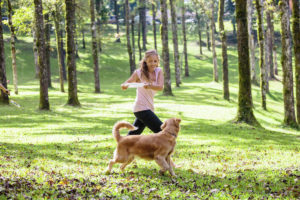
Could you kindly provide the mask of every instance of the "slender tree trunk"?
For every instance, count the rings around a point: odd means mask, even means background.
[[[4,46],[3,33],[2,16],[2,4],[0,0],[0,84],[2,84],[6,89],[7,87],[6,69],[5,62],[5,53]],[[9,103],[9,96],[1,90],[0,91],[0,106],[1,104],[8,105]]]
[[[67,79],[66,64],[65,65],[66,50],[65,52],[63,37],[64,39],[63,35],[63,31],[62,28],[60,32],[61,42],[61,50],[60,48],[61,52],[61,60],[63,75],[64,80],[66,81]]]
[[[139,14],[139,22],[141,23],[142,33],[143,46],[143,50],[146,51],[146,47],[147,39],[146,37],[147,33],[146,14],[146,1],[144,0],[139,0],[140,7],[139,8],[140,13]]]
[[[12,22],[12,15],[13,13],[11,4],[10,0],[7,0],[8,8],[8,13],[9,11],[8,17],[9,21],[9,25],[11,33],[11,48],[12,64],[13,78],[13,82],[14,86],[15,94],[18,94],[18,82],[17,73],[16,56],[15,39],[15,29]]]
[[[273,41],[274,41],[273,37],[273,33],[272,29],[274,29],[274,26],[272,20],[273,20],[271,16],[271,12],[272,12],[269,8],[267,11],[267,26],[268,44],[268,48],[269,52],[268,56],[269,68],[269,78],[270,80],[274,80],[275,79],[274,70],[273,53]]]
[[[202,36],[201,27],[201,23],[200,16],[197,10],[196,11],[197,25],[198,31],[199,43],[200,55],[203,55],[202,46]]]
[[[253,125],[259,125],[253,113],[252,107],[251,80],[251,76],[249,60],[248,36],[247,21],[247,2],[243,0],[236,0],[236,11],[237,29],[238,51],[238,58],[239,80],[239,84],[238,105],[237,122],[244,122]]]
[[[33,51],[34,55],[35,71],[35,78],[39,78],[39,72],[38,57],[38,51],[36,41],[37,43],[36,32],[35,27],[32,28],[33,40]]]
[[[94,72],[95,89],[95,93],[100,93],[100,86],[99,69],[98,53],[97,36],[97,27],[95,19],[95,2],[94,0],[90,0],[90,10],[91,24],[92,42],[92,52],[93,56]]]
[[[133,63],[133,53],[131,45],[130,36],[130,25],[129,21],[130,13],[129,1],[127,0],[125,0],[125,17],[126,31],[127,45],[127,49],[129,57],[130,71],[131,75],[135,70],[136,69],[135,67],[135,63]]]
[[[97,34],[99,52],[102,52],[102,46],[101,31],[101,27],[102,29],[101,24],[102,24],[100,19],[102,6],[104,6],[101,4],[103,4],[102,0],[98,0],[98,7],[96,3],[96,9],[99,16],[98,15],[97,22]]]
[[[210,40],[209,27],[208,22],[206,22],[206,30],[207,44],[208,51],[211,51],[210,47],[211,43],[210,45]]]
[[[188,77],[189,75],[188,57],[187,52],[187,43],[186,32],[185,17],[185,5],[183,4],[181,9],[182,13],[181,12],[182,16],[182,27],[183,35],[184,51],[184,56],[185,62],[184,66],[185,70],[185,77]]]
[[[141,60],[142,59],[142,55],[141,42],[140,43],[141,37],[141,20],[139,20],[138,25],[138,42],[139,56],[139,60]]]
[[[214,81],[216,82],[220,81],[218,79],[218,73],[217,56],[215,46],[215,29],[214,12],[214,0],[211,0],[211,40],[212,50],[213,64],[214,66],[213,71]]]
[[[256,70],[255,63],[256,65],[255,54],[255,43],[254,38],[252,32],[252,24],[253,6],[253,1],[251,0],[247,0],[247,9],[248,29],[249,46],[250,54],[250,60],[251,76],[251,80],[253,84],[258,85],[258,82],[256,74]]]
[[[259,61],[261,77],[260,75],[260,84],[261,90],[262,106],[265,111],[267,109],[266,104],[267,82],[266,84],[266,70],[264,56],[265,56],[264,51],[264,39],[263,20],[263,14],[262,9],[261,0],[256,0],[256,7],[258,15],[258,21],[257,19],[258,27],[258,36],[260,51],[260,61]]]
[[[293,34],[294,47],[295,61],[295,68],[296,76],[295,74],[296,90],[296,103],[297,121],[300,126],[300,33],[300,16],[299,5],[299,1],[295,0],[293,0],[293,20],[292,24]]]
[[[277,57],[276,46],[275,41],[274,30],[274,26],[272,22],[271,24],[271,33],[273,46],[272,53],[273,51],[273,56],[274,72],[274,78],[276,74],[277,76],[278,74],[278,70]],[[271,12],[271,13],[271,19],[273,22],[274,18],[273,12]]]
[[[75,30],[76,32],[75,25],[75,0],[65,0],[66,6],[66,23],[67,53],[67,58],[68,78],[68,98],[67,105],[76,106],[80,106],[80,102],[79,102],[77,94],[77,79],[76,62],[76,58],[75,51],[76,53],[75,40]]]
[[[61,92],[65,92],[64,89],[64,82],[63,73],[62,64],[62,60],[61,41],[62,39],[60,34],[61,30],[60,23],[61,19],[58,6],[60,5],[56,4],[55,5],[55,11],[53,13],[54,18],[54,22],[56,37],[57,55],[58,60],[59,72],[60,86],[60,90]]]
[[[50,47],[50,34],[51,26],[49,18],[49,13],[47,13],[44,15],[45,23],[45,49],[45,56],[47,72],[48,83],[48,87],[51,88],[52,86],[51,77],[51,73],[50,58],[50,50],[51,52]]]
[[[172,94],[171,81],[170,67],[169,56],[168,37],[168,23],[167,6],[167,2],[164,0],[160,0],[161,4],[161,17],[162,21],[161,30],[162,50],[162,54],[164,70],[164,87],[163,94],[166,95],[174,95]]]
[[[292,57],[291,43],[290,32],[290,24],[289,9],[288,0],[281,0],[280,3],[281,28],[281,32],[282,50],[281,60],[283,75],[283,86],[284,108],[284,123],[289,126],[295,126],[296,124],[295,112],[294,103],[293,80]]]
[[[175,73],[176,87],[179,87],[181,82],[180,79],[180,72],[179,55],[178,44],[177,27],[177,21],[176,8],[174,4],[175,3],[174,0],[169,0],[171,9],[172,25],[173,44],[174,48],[174,57],[175,69]]]
[[[134,64],[136,63],[135,54],[135,33],[134,35],[135,28],[135,24],[134,17],[136,16],[132,15],[131,16],[131,29],[132,45],[132,59]],[[136,65],[134,65],[134,68],[136,68]]]
[[[152,20],[153,26],[153,30],[154,42],[154,46],[157,51],[157,43],[156,28],[156,14],[157,10],[155,5],[156,4],[152,3],[152,18],[153,22]]]
[[[119,7],[117,3],[118,0],[114,0],[115,15],[116,17],[116,29],[118,36],[119,34],[120,31],[119,30]],[[119,42],[121,41],[116,41]]]
[[[82,36],[82,48],[85,49],[86,49],[85,38],[85,31],[83,30],[81,30]]]
[[[43,12],[42,1],[40,0],[34,0],[35,10],[35,18],[36,32],[37,38],[38,58],[40,70],[40,100],[39,109],[42,110],[50,110],[50,106],[48,96],[48,78],[46,61],[45,54],[46,45],[45,44],[45,29],[44,25]]]
[[[224,15],[224,0],[220,0],[219,3],[219,29],[221,37],[222,45],[222,57],[223,75],[223,97],[225,100],[229,100],[230,99],[229,88],[228,69],[228,65],[227,46],[227,41],[226,32],[225,32],[223,19]]]

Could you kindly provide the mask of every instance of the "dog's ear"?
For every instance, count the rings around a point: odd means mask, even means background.
[[[161,125],[160,129],[161,128],[162,131],[166,126],[166,122],[165,122]]]
[[[179,124],[181,121],[181,119],[179,118],[175,118],[175,122]]]

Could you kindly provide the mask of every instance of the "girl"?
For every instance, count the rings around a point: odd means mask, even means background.
[[[128,135],[137,135],[141,134],[146,126],[155,133],[161,131],[160,127],[162,124],[161,120],[155,115],[154,110],[154,106],[153,99],[156,92],[163,90],[164,79],[162,70],[159,66],[160,59],[158,53],[154,50],[150,50],[145,53],[144,57],[140,63],[140,68],[135,71],[128,80],[125,81],[121,86],[122,89],[125,90],[128,88],[128,83],[133,83],[135,82],[140,83],[144,83],[143,87],[137,87],[136,97],[133,109],[134,114],[136,118],[133,125],[139,129],[133,131],[129,131]]]

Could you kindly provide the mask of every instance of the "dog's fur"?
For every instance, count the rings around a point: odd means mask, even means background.
[[[123,128],[126,128],[130,130],[134,130],[136,128],[127,122],[117,122],[114,126],[113,130],[113,134],[117,142],[117,147],[114,153],[114,157],[109,164],[106,172],[109,173],[115,163],[123,163],[120,168],[123,171],[127,165],[133,161],[135,156],[138,156],[144,159],[149,160],[155,160],[160,167],[161,168],[160,172],[163,173],[168,170],[172,176],[176,176],[173,170],[174,163],[172,162],[170,157],[174,150],[176,144],[176,140],[178,133],[180,129],[180,125],[181,119],[172,118],[165,121],[161,126],[162,131],[158,133],[154,134],[146,135],[130,135],[125,137],[121,136],[119,130]]]

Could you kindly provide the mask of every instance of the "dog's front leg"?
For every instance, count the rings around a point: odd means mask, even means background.
[[[166,160],[165,157],[159,156],[158,155],[155,159],[156,163],[161,167],[160,173],[162,174],[167,170],[171,171],[170,170],[170,166]],[[173,173],[170,172],[172,176],[175,175],[173,171]]]
[[[173,170],[173,166],[176,165],[172,162],[171,157],[171,155],[168,155],[166,159],[166,160],[169,165],[169,170],[168,168],[169,171],[172,176],[176,176],[176,175]]]

